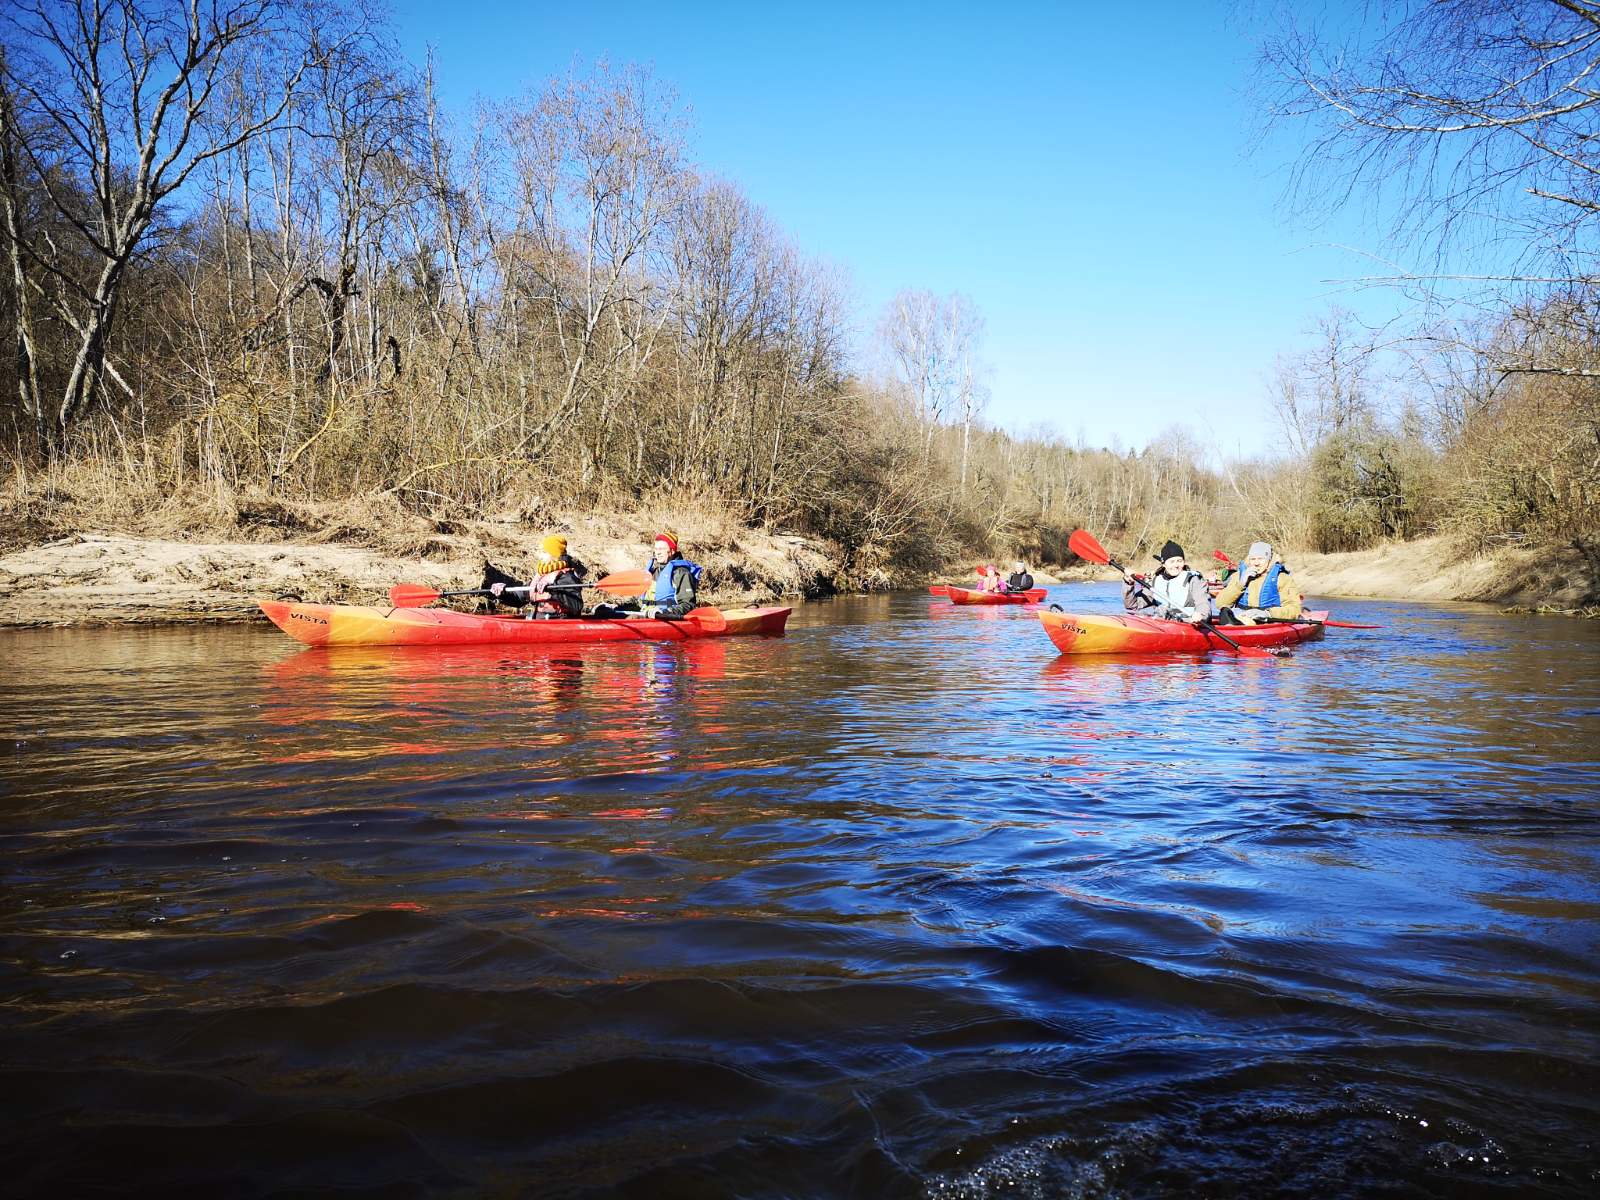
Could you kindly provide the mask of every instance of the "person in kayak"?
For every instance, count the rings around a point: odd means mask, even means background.
[[[676,537],[670,533],[664,532],[657,535],[653,548],[653,556],[645,568],[653,578],[653,585],[640,595],[614,606],[598,606],[594,615],[602,617],[654,617],[671,619],[681,617],[696,607],[697,586],[703,569],[681,555]]]
[[[1292,620],[1301,616],[1303,606],[1301,593],[1288,568],[1267,542],[1256,542],[1251,545],[1240,568],[1225,584],[1215,599],[1224,624],[1252,625],[1262,620]]]
[[[1153,576],[1146,578],[1124,570],[1123,575],[1125,585],[1123,599],[1126,611],[1140,616],[1199,624],[1209,619],[1212,612],[1211,598],[1203,575],[1189,567],[1183,549],[1170,539],[1155,556],[1160,566]]]
[[[1005,590],[1012,593],[1030,591],[1034,586],[1034,578],[1028,571],[1025,563],[1018,561],[1014,565],[1014,569],[1011,575],[1005,580]]]
[[[1004,582],[995,565],[991,564],[979,568],[980,584],[977,590],[984,593],[997,593],[1005,590]]]
[[[587,566],[568,554],[566,538],[552,533],[540,542],[541,557],[532,580],[524,584],[486,561],[483,588],[491,593],[487,600],[491,612],[499,603],[515,608],[529,607],[528,617],[579,617],[583,606],[581,586],[588,573]]]

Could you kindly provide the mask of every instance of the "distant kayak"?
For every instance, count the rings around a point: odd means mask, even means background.
[[[949,592],[949,587],[946,585],[930,585],[927,590],[931,596],[947,597]]]
[[[359,645],[452,645],[500,643],[549,644],[594,642],[682,640],[757,634],[772,636],[782,634],[792,608],[780,607],[725,610],[726,628],[714,628],[694,620],[630,619],[525,619],[520,617],[465,613],[445,608],[397,608],[260,601],[263,612],[288,636],[310,646]]]
[[[1046,589],[1038,588],[1016,593],[983,592],[950,585],[946,590],[951,601],[958,605],[990,605],[1039,603],[1046,598]]]
[[[1230,648],[1217,635],[1183,622],[1166,621],[1126,614],[1079,614],[1044,611],[1038,615],[1050,640],[1062,654],[1182,652],[1187,653],[1230,652]],[[1304,620],[1253,625],[1222,625],[1225,635],[1243,646],[1261,648],[1284,646],[1322,638],[1326,612],[1307,613]]]

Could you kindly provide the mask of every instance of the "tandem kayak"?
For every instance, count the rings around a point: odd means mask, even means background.
[[[1220,637],[1183,622],[1166,621],[1126,614],[1080,614],[1045,611],[1038,615],[1050,640],[1062,654],[1076,654],[1232,651]],[[1226,635],[1243,646],[1261,648],[1284,646],[1322,638],[1326,612],[1305,613],[1305,619],[1291,622],[1275,622],[1250,626],[1230,625],[1222,627]]]
[[[505,643],[540,644],[595,642],[684,640],[756,634],[774,636],[782,634],[792,608],[784,607],[725,610],[726,627],[712,630],[693,620],[633,619],[526,619],[519,617],[465,613],[443,608],[395,608],[260,601],[260,608],[280,629],[295,640],[311,646],[356,645],[455,645]]]
[[[951,602],[958,605],[981,605],[1026,604],[1039,603],[1046,598],[1046,590],[1040,587],[1025,592],[1009,593],[982,592],[950,585],[946,590]]]

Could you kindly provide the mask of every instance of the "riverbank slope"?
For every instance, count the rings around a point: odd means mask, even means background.
[[[1487,553],[1469,553],[1442,536],[1391,544],[1361,551],[1330,554],[1299,552],[1286,556],[1303,590],[1310,596],[1441,601],[1471,601],[1542,608],[1573,609],[1595,604],[1600,595],[1595,564],[1573,546],[1505,546]]]
[[[414,582],[442,588],[476,588],[486,559],[514,574],[529,570],[541,535],[559,531],[595,575],[642,566],[656,531],[670,528],[705,571],[701,589],[706,601],[726,607],[771,601],[781,596],[821,596],[844,587],[831,546],[799,535],[750,529],[712,513],[651,509],[607,516],[513,512],[471,520],[439,520],[408,513],[375,500],[337,505],[281,502],[258,497],[168,534],[155,517],[127,528],[61,532],[43,525],[21,530],[13,522],[0,555],[0,627],[145,624],[184,621],[247,621],[261,618],[256,601],[290,594],[322,602],[375,603],[397,582]]]

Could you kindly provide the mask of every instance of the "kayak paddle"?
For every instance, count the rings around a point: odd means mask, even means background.
[[[1080,558],[1110,566],[1114,569],[1125,572],[1125,568],[1110,555],[1088,531],[1078,529],[1069,536],[1069,549]],[[1261,658],[1279,657],[1278,653],[1262,648],[1244,646],[1219,631],[1208,619],[1198,623],[1196,627],[1217,637],[1242,657]]]
[[[704,631],[713,633],[725,631],[728,626],[726,616],[718,609],[714,607],[701,607],[688,611],[680,620],[691,621]]]
[[[1321,622],[1324,626],[1343,628],[1369,630],[1383,629],[1382,625],[1356,623],[1331,619],[1325,619]]]
[[[400,584],[390,590],[389,599],[393,607],[417,607],[430,604],[442,598],[493,595],[489,589],[473,589],[444,591],[417,584]],[[591,588],[626,596],[637,595],[654,582],[647,571],[641,569],[616,573],[589,584],[556,584],[545,590],[568,590]]]
[[[1212,555],[1215,560],[1222,563],[1228,567],[1233,568],[1237,566],[1236,562],[1228,555],[1224,552],[1220,550],[1213,550]]]

